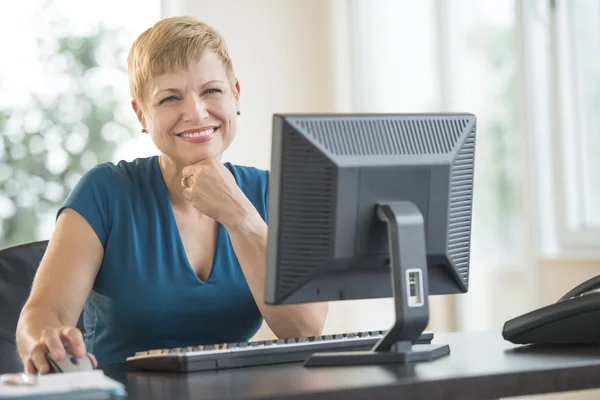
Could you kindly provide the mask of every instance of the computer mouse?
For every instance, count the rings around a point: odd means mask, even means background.
[[[82,357],[77,357],[68,352],[65,357],[60,360],[55,360],[49,351],[46,356],[52,373],[73,372],[77,372],[90,371],[94,369],[93,363],[91,359],[87,354]]]
[[[542,344],[546,345],[563,344],[600,344],[600,290],[598,286],[600,279],[597,277],[585,282],[570,291],[553,304],[532,311],[507,321],[504,325],[502,333],[504,339],[516,344]]]

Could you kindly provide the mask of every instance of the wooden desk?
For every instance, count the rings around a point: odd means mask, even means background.
[[[600,346],[574,346],[555,348],[533,348],[516,346],[504,341],[499,332],[461,333],[437,334],[433,343],[448,343],[452,352],[449,356],[430,362],[403,366],[366,366],[331,368],[305,368],[298,364],[271,366],[186,374],[128,371],[123,364],[103,367],[107,375],[124,383],[127,387],[129,399],[317,399],[401,398],[406,399],[474,399],[506,397],[529,394],[579,390],[600,387]]]

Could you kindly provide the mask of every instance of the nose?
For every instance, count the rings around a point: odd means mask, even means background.
[[[202,99],[197,98],[194,96],[189,99],[186,103],[184,114],[184,121],[189,122],[195,122],[203,120],[209,116],[206,105]]]

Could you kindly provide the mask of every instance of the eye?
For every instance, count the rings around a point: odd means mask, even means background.
[[[212,89],[208,89],[204,91],[205,94],[222,93],[222,90],[220,89],[214,88],[210,88]]]
[[[178,99],[174,96],[170,96],[168,97],[167,97],[159,102],[159,104],[161,104],[172,101],[176,100]]]

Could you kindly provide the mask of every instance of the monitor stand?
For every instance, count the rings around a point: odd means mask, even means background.
[[[428,306],[428,279],[424,222],[423,216],[417,206],[410,202],[391,202],[378,205],[377,214],[379,219],[387,223],[389,243],[391,276],[396,318],[393,326],[370,351],[357,351],[326,353],[315,353],[305,361],[304,367],[403,363],[432,360],[450,353],[449,345],[427,344],[415,344],[427,325],[429,317]]]

